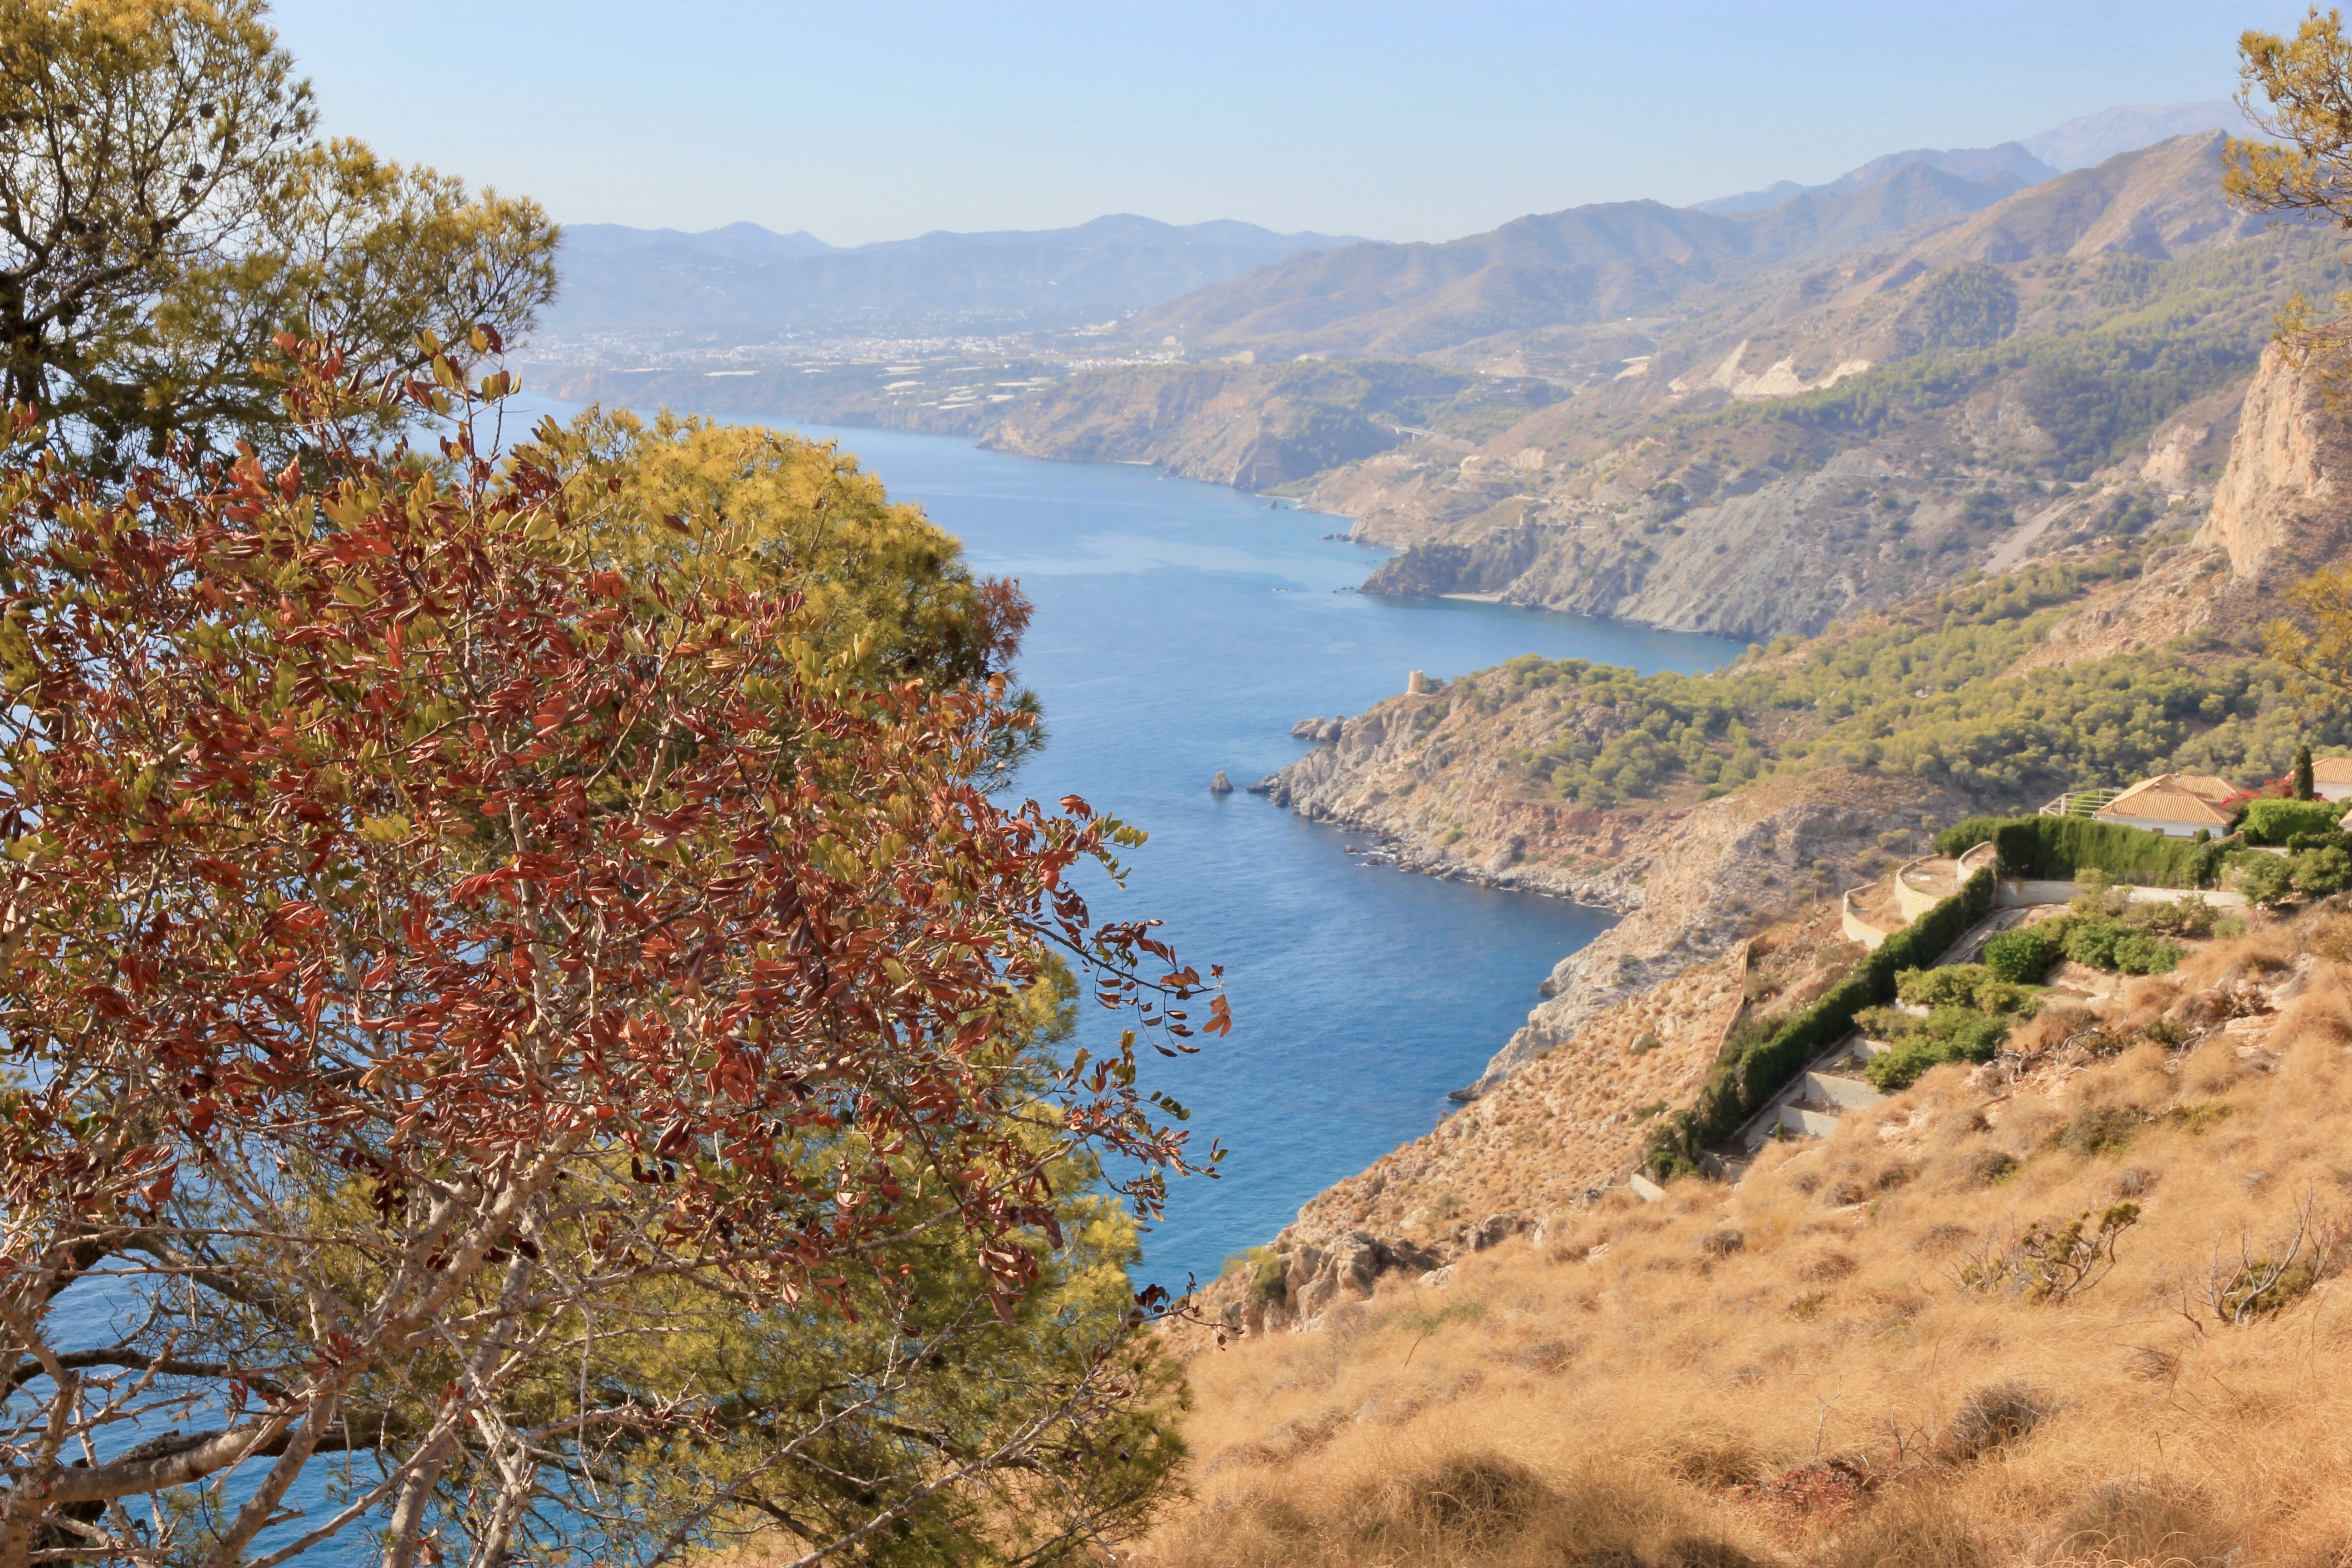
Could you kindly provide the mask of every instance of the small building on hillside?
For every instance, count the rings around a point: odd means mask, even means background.
[[[2243,794],[2235,785],[2215,776],[2165,773],[2143,781],[2124,791],[2094,813],[2095,819],[2183,837],[2192,837],[2201,828],[2217,837],[2227,833],[2235,813],[2225,803]]]
[[[2313,765],[2314,793],[2319,798],[2330,801],[2341,801],[2352,797],[2352,756],[2338,756],[2316,759]]]

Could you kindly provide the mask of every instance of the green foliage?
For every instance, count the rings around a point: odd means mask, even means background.
[[[2116,1242],[2122,1233],[2140,1220],[2140,1209],[2131,1203],[2116,1203],[2095,1216],[2087,1209],[2064,1225],[2039,1219],[2004,1242],[1990,1242],[1979,1253],[1963,1260],[1956,1275],[1962,1287],[1985,1294],[2014,1293],[2032,1301],[2058,1304],[2095,1285],[2115,1268]]]
[[[2297,834],[2333,834],[2346,809],[2341,803],[2315,800],[2264,798],[2248,803],[2242,827],[2249,845],[2284,847]]]
[[[1891,1016],[1902,1022],[1886,1037],[1894,1048],[1874,1057],[1864,1067],[1864,1076],[1880,1092],[1893,1094],[1909,1087],[1933,1067],[1951,1062],[1980,1062],[1992,1059],[2010,1026],[2000,1019],[1964,1006],[1937,1006],[1924,1019],[1895,1013]]]
[[[2032,816],[2008,819],[1993,826],[1991,833],[2004,872],[2011,876],[2068,880],[2091,870],[2102,871],[2116,881],[2149,887],[2189,888],[2209,884],[2224,851],[2220,847],[2087,817]]]
[[[2291,881],[2295,890],[2307,896],[2321,897],[2340,891],[2352,884],[2352,855],[2341,847],[2330,846],[2301,851],[2291,858]]]
[[[1285,1256],[1269,1248],[1255,1248],[1250,1254],[1250,1289],[1252,1296],[1262,1303],[1277,1306],[1283,1304],[1286,1298],[1286,1260]]]
[[[355,141],[315,139],[316,106],[255,0],[119,0],[101,6],[36,0],[0,7],[0,58],[7,61],[8,112],[0,118],[0,158],[9,221],[0,226],[0,403],[34,403],[61,426],[75,460],[109,474],[160,457],[175,436],[228,453],[242,437],[277,463],[291,451],[277,333],[333,342],[353,385],[420,371],[444,349],[463,368],[492,352],[495,334],[520,339],[554,292],[557,230],[536,203],[467,190],[429,169],[389,163]],[[397,430],[401,416],[380,410],[363,416],[377,436]]]
[[[2122,782],[2169,768],[2262,774],[2284,770],[2305,727],[2281,667],[2252,659],[2198,664],[2180,653],[2142,654],[2007,675],[2085,591],[2138,570],[2135,551],[2116,548],[2088,558],[2048,563],[1962,588],[1790,654],[1786,646],[1711,675],[1641,674],[1621,668],[1526,656],[1463,681],[1483,704],[1529,704],[1549,715],[1551,737],[1518,753],[1533,782],[1558,797],[1598,807],[1679,789],[1715,795],[1758,777],[1833,765],[1914,775],[1996,800],[2032,801],[2070,788]],[[2327,737],[2352,737],[2352,710],[2325,721]]]
[[[1910,1005],[1966,1008],[1988,1015],[2017,1014],[2030,1017],[2038,1005],[2038,998],[2021,984],[1995,973],[1987,963],[1969,963],[1905,971],[1896,979],[1897,999]]]
[[[2315,786],[2314,761],[2308,745],[2298,746],[2294,761],[2292,774],[2293,792],[2294,798],[2300,801],[2310,801],[2315,798]]]
[[[2070,916],[2047,923],[2067,959],[2090,966],[2138,975],[2169,972],[2179,962],[2184,951],[2137,924],[2101,916]]]
[[[2219,922],[2219,911],[2202,897],[2193,894],[2177,900],[2127,904],[2121,916],[2126,922],[2159,935],[2180,936],[2201,940],[2213,935]]]
[[[2037,984],[2060,955],[2060,944],[2044,926],[2028,926],[1999,934],[1986,943],[1982,952],[1986,967],[1999,978],[2019,984]]]
[[[1969,260],[1931,274],[1917,286],[1916,295],[1899,315],[1895,331],[1906,352],[1987,348],[2008,337],[2018,322],[2018,299],[2014,289],[2000,270],[1982,263]]]
[[[1935,835],[1934,845],[1938,854],[1954,858],[1980,845],[1992,841],[1998,830],[2010,818],[1992,816],[1970,816],[1948,826]]]
[[[1911,417],[1955,406],[1996,377],[2015,377],[2029,418],[2053,439],[2053,468],[2067,480],[2079,481],[2121,456],[2175,410],[2243,374],[2257,360],[2263,337],[2241,325],[2202,326],[2172,310],[2142,310],[2090,331],[2014,338],[1988,347],[1925,352],[1843,380],[1831,387],[1775,402],[1770,409],[1737,405],[1717,419],[1779,419],[1855,441],[1874,438]],[[1989,330],[1998,316],[1979,314],[1978,331]]]
[[[1931,967],[1959,936],[1991,909],[1996,883],[1989,870],[1972,874],[1960,889],[1891,936],[1807,1008],[1759,1038],[1752,1032],[1734,1036],[1690,1108],[1660,1118],[1645,1143],[1645,1162],[1661,1177],[1696,1169],[1706,1145],[1726,1138],[1801,1071],[1817,1053],[1845,1036],[1864,1010],[1894,998],[1900,973]]]
[[[2241,857],[2236,861],[2236,887],[2252,903],[2267,906],[2281,902],[2293,893],[2293,868],[2289,858],[2252,851]]]

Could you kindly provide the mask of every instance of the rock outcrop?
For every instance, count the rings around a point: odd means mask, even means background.
[[[2250,648],[2259,646],[2259,625],[2281,612],[2283,590],[2315,568],[2352,552],[2352,425],[2287,354],[2275,346],[2267,351],[2233,417],[2228,456],[2201,525],[2186,543],[2153,555],[2140,577],[2095,595],[2061,623],[2015,670],[2065,665],[2162,647],[2199,634]],[[2158,431],[2150,462],[2184,442],[2192,428],[2200,444],[2211,442],[2220,419],[2185,420]]]
[[[2352,535],[2352,440],[2340,410],[2329,410],[2323,392],[2279,347],[2271,348],[2246,395],[2228,464],[2215,488],[2213,504],[2195,542],[2227,555],[2231,587],[2271,584],[2298,576],[2341,552]]]

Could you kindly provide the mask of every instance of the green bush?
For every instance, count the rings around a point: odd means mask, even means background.
[[[2061,941],[2067,958],[2087,965],[2137,975],[2168,972],[2181,958],[2183,950],[2144,929],[2120,920],[2095,917],[2070,917],[2050,924],[2064,928]]]
[[[1984,1014],[2022,1014],[2030,1017],[2039,1000],[2023,986],[2000,975],[1983,963],[1905,971],[1896,977],[1896,996],[1903,1002],[1916,1006],[1968,1008]]]
[[[2183,936],[2200,940],[2212,935],[2220,914],[2202,896],[2193,894],[2179,900],[2128,905],[2124,917],[2129,923],[2162,935]]]
[[[2181,948],[2141,930],[2131,929],[2115,943],[2113,966],[2125,974],[2141,975],[2166,973],[2176,967],[2184,952]]]
[[[1935,968],[1906,970],[1896,977],[1896,995],[1905,1004],[1932,1007],[1971,1005],[1978,983],[1991,977],[1990,971],[1982,964],[1960,964]]]
[[[2341,803],[2271,798],[2253,801],[2246,808],[2242,829],[2250,844],[2284,847],[2292,837],[2304,834],[2329,834],[2335,832],[2345,810]]]
[[[2021,984],[2037,984],[2059,956],[2060,945],[2056,939],[2043,927],[2026,927],[2000,934],[1987,942],[1983,952],[1986,966],[2000,979]]]
[[[1924,1018],[1908,1020],[1910,1026],[1891,1042],[1894,1048],[1873,1058],[1864,1068],[1865,1078],[1883,1093],[1894,1093],[1906,1088],[1935,1065],[1958,1061],[1983,1062],[1991,1059],[2007,1033],[2008,1026],[2000,1019],[1959,1007],[1938,1007]]]
[[[2292,884],[2296,890],[2310,896],[2321,897],[2340,891],[2352,883],[2352,855],[2340,847],[2331,846],[2302,851],[2290,858]]]
[[[2252,904],[2274,905],[2293,892],[2293,868],[2289,858],[2253,852],[2240,856],[2236,864],[2239,889]]]

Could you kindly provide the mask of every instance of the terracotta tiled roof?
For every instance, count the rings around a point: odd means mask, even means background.
[[[2161,774],[2131,786],[2096,813],[2099,817],[2132,817],[2221,828],[2226,827],[2231,816],[2200,790],[2185,786],[2189,783],[2174,774]],[[2200,784],[2218,784],[2222,781],[2199,778],[2192,781]]]
[[[2212,775],[2175,774],[2170,776],[2176,786],[2210,801],[2220,803],[2242,793],[2238,786],[2224,779]]]
[[[2315,760],[2313,768],[2315,783],[2352,784],[2352,756],[2336,756]]]

